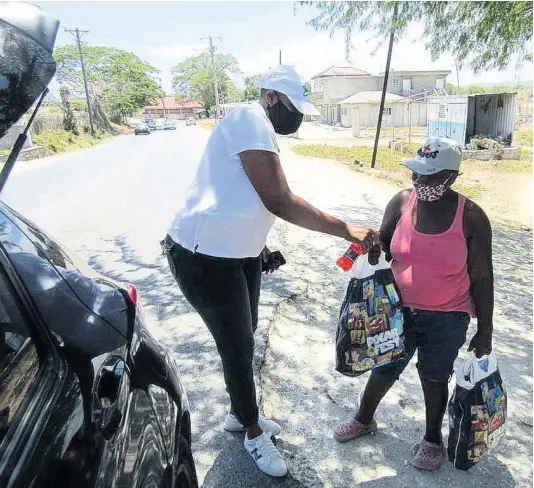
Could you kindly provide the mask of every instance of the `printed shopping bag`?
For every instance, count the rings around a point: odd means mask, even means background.
[[[488,450],[494,447],[504,434],[507,414],[507,396],[505,387],[499,371],[495,354],[493,352],[488,356],[477,359],[474,353],[471,358],[461,363],[456,371],[456,386],[448,405],[449,421],[448,458],[456,468],[467,471],[481,460]]]
[[[358,376],[372,369],[395,361],[404,356],[404,320],[401,299],[391,271],[383,253],[377,266],[369,266],[366,254],[357,259],[351,271],[352,276],[340,311],[336,339],[336,371],[348,376]]]

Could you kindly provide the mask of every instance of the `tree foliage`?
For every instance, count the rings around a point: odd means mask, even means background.
[[[200,55],[191,57],[176,65],[171,68],[173,90],[176,94],[191,98],[198,99],[208,113],[215,104],[215,95],[213,81],[213,73],[212,62],[210,53],[204,53]],[[218,53],[214,55],[215,68],[217,77],[220,100],[228,100],[230,95],[235,93],[236,88],[230,77],[231,74],[240,74],[237,60],[233,55]]]
[[[113,120],[123,121],[127,116],[131,116],[141,108],[150,104],[156,99],[162,98],[164,93],[157,78],[158,70],[132,53],[116,48],[93,46],[84,45],[83,54],[91,99],[95,105],[94,111],[103,116],[107,111]],[[54,54],[57,64],[57,79],[61,84],[69,87],[75,96],[85,96],[79,53],[77,44],[57,47]]]
[[[245,100],[249,101],[254,100],[258,100],[260,97],[260,89],[255,86],[255,83],[259,81],[261,75],[255,75],[246,77],[244,81],[245,85],[245,90],[244,94]]]
[[[476,73],[492,69],[502,70],[509,66],[512,58],[517,56],[519,64],[533,57],[530,45],[533,31],[532,15],[533,11],[533,3],[528,1],[420,1],[367,1],[344,2],[314,1],[299,3],[315,7],[320,13],[308,23],[317,30],[327,31],[331,34],[339,30],[344,31],[346,44],[347,58],[351,48],[351,39],[354,31],[364,31],[373,32],[378,48],[389,36],[392,27],[395,27],[395,36],[399,38],[406,34],[409,24],[413,22],[420,26],[420,31],[433,60],[448,52],[454,56],[460,66],[468,66]],[[398,14],[395,23],[393,13],[395,3],[398,4]]]

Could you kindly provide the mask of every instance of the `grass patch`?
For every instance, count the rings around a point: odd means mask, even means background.
[[[299,155],[336,160],[350,165],[353,170],[386,180],[402,188],[411,186],[411,172],[403,167],[400,163],[415,154],[420,145],[416,143],[408,144],[404,142],[396,145],[394,149],[383,147],[378,148],[375,170],[370,168],[373,150],[371,147],[359,146],[347,147],[320,145],[295,145],[292,150]],[[513,160],[483,161],[467,160],[462,163],[462,170],[463,175],[453,188],[457,191],[474,200],[480,197],[485,188],[478,182],[479,174],[485,173],[496,178],[502,173],[518,173],[527,174],[532,173],[532,149],[522,149],[521,160],[517,161]]]
[[[215,120],[213,119],[201,119],[197,120],[197,125],[203,129],[212,130],[215,128]]]
[[[373,152],[373,148],[364,146],[345,147],[321,145],[297,145],[293,147],[293,152],[305,156],[332,159],[346,163],[353,163],[358,162],[370,166]],[[400,169],[400,162],[406,157],[397,152],[385,147],[379,147],[377,153],[376,166],[380,169]]]
[[[524,146],[532,148],[533,144],[533,124],[526,124],[517,129],[513,134],[513,138],[514,144],[518,144],[523,147]]]
[[[54,154],[81,149],[82,148],[88,148],[98,144],[111,135],[98,133],[94,136],[84,133],[77,135],[71,132],[62,130],[53,130],[51,131],[45,131],[38,135],[33,137],[33,142],[38,145],[44,148],[48,154]]]

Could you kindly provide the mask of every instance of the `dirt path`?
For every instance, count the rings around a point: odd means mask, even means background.
[[[532,477],[532,427],[532,374],[532,237],[530,233],[495,226],[495,263],[496,281],[495,348],[509,393],[509,420],[507,437],[482,463],[467,473],[456,470],[447,462],[438,473],[419,472],[407,464],[410,446],[422,437],[424,426],[423,400],[415,367],[411,365],[403,377],[386,398],[378,414],[379,433],[374,437],[342,445],[333,440],[331,428],[352,411],[365,384],[367,375],[359,379],[348,379],[334,372],[334,341],[338,310],[345,290],[346,280],[334,265],[335,258],[345,249],[345,243],[336,239],[302,230],[278,221],[269,241],[271,248],[282,250],[288,259],[288,266],[277,275],[265,279],[266,286],[284,286],[287,298],[276,310],[269,335],[267,351],[261,377],[264,411],[282,423],[284,429],[278,444],[290,461],[291,479],[275,486],[329,487],[336,488],[354,486],[377,487],[486,487],[489,483],[502,487],[530,486]],[[351,171],[341,164],[296,156],[283,143],[282,160],[293,190],[321,208],[350,221],[371,223],[375,228],[379,224],[385,204],[398,189],[385,183]],[[274,486],[265,481],[257,481],[253,487]],[[471,324],[469,338],[477,326]],[[445,420],[443,434],[447,434],[448,426]],[[460,355],[466,357],[465,347]]]

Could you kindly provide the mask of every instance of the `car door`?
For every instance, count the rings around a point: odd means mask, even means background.
[[[20,486],[57,487],[60,480],[62,486],[91,487],[157,487],[164,486],[170,474],[162,435],[146,389],[131,373],[131,363],[127,360],[129,342],[126,338],[121,346],[94,356],[88,356],[78,348],[74,349],[60,336],[52,323],[43,322],[42,317],[50,317],[49,313],[43,314],[42,305],[34,306],[29,296],[25,310],[33,310],[34,317],[28,322],[36,340],[45,341],[49,348],[48,356],[43,356],[43,370],[55,381],[45,393],[31,395],[30,404],[46,403],[46,407],[35,408],[44,418],[40,421],[37,417],[29,420],[30,426],[25,429],[40,432],[35,426],[40,422],[42,432],[30,444],[25,441],[9,447],[11,454],[5,458],[13,462],[18,459],[18,469],[2,486]],[[73,257],[35,225],[4,206],[0,206],[0,237],[5,269],[10,268],[22,294],[28,289],[27,276],[22,279],[13,264],[18,253],[24,253],[63,269],[78,269],[82,267],[95,278],[103,278],[88,267],[73,261]],[[25,457],[17,455],[30,445],[33,454]],[[35,375],[36,386],[45,383]],[[132,323],[136,316],[132,314],[129,319]]]

